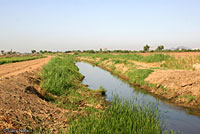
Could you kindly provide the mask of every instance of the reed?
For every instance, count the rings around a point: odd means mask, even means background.
[[[90,116],[83,117],[73,122],[69,128],[68,131],[69,134],[75,134],[73,133],[80,134],[90,133],[93,134],[104,134],[102,133],[111,134],[115,133],[118,134],[160,134],[164,132],[163,127],[163,125],[160,119],[160,114],[158,110],[157,105],[148,103],[150,104],[143,105],[139,104],[136,99],[134,100],[129,101],[119,97],[115,96],[112,101],[111,106],[105,111],[94,114],[88,115]]]
[[[84,77],[78,72],[78,68],[75,64],[75,60],[74,62],[73,56],[67,56],[62,58],[60,57],[52,58],[50,62],[46,65],[43,67],[42,71],[41,80],[42,78],[42,83],[41,85],[46,91],[59,96],[67,92],[69,89],[74,87],[75,85],[75,80],[80,80]]]

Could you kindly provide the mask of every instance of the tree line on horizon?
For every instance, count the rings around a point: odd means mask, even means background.
[[[164,49],[164,45],[160,45],[154,50],[150,50],[150,45],[146,44],[143,48],[143,50],[137,50],[139,51],[135,50],[108,50],[106,49],[104,50],[101,48],[98,50],[69,50],[63,52],[61,51],[55,51],[41,50],[37,52],[37,51],[33,49],[32,51],[31,49],[31,53],[34,54],[40,54],[53,53],[51,54],[60,53],[76,53],[74,54],[83,53],[138,53],[155,52],[200,52],[200,49],[190,50],[192,49],[177,49],[173,50],[169,49]],[[6,52],[3,50],[1,50],[1,55],[13,55],[20,54],[20,52],[12,51],[12,48],[10,51]]]

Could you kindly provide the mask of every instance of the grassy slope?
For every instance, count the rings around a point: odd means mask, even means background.
[[[106,59],[110,59],[108,58],[114,59],[118,59],[131,60],[150,63],[156,62],[160,62],[166,60],[171,56],[167,55],[159,54],[154,54],[146,56],[144,56],[136,54],[120,54],[116,55],[110,54],[81,54],[81,56],[85,56],[90,57],[95,59],[96,58],[101,58],[105,60]]]

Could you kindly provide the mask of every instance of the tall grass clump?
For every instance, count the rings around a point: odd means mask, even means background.
[[[75,86],[74,82],[76,81],[74,80],[80,80],[83,76],[78,72],[78,68],[75,64],[75,62],[73,56],[66,56],[68,57],[59,58],[61,57],[52,58],[50,62],[48,64],[43,67],[42,72],[41,78],[42,80],[42,86],[46,91],[59,96],[68,91],[69,88],[73,88]]]
[[[159,54],[153,54],[151,55],[145,56],[144,58],[144,62],[149,62],[147,63],[156,62],[161,62],[166,60],[170,58],[170,56],[169,55]]]
[[[75,134],[73,133],[80,134],[131,134],[161,134],[163,131],[163,125],[160,120],[160,115],[158,110],[157,105],[153,104],[140,105],[140,104],[136,102],[136,100],[129,101],[122,99],[118,97],[114,97],[112,101],[110,106],[103,112],[101,112],[84,117],[80,118],[80,119],[73,122],[69,128],[68,131],[69,134]]]

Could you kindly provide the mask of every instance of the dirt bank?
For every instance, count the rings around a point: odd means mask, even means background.
[[[0,77],[1,75],[0,84],[0,130],[4,129],[13,129],[17,130],[22,129],[27,129],[36,133],[49,133],[48,130],[53,133],[57,133],[59,129],[64,132],[71,122],[77,119],[82,116],[86,116],[95,113],[90,111],[92,109],[99,110],[103,110],[106,103],[105,99],[102,97],[101,92],[92,91],[85,86],[81,84],[81,81],[77,81],[77,86],[70,92],[61,96],[54,96],[49,93],[47,93],[40,86],[41,79],[37,76],[41,73],[41,69],[44,64],[47,64],[51,57],[47,58],[34,60],[3,65],[0,66]],[[45,94],[49,95],[55,99],[55,103],[49,102]]]
[[[26,129],[24,128],[35,129],[45,127],[51,128],[52,130],[56,130],[59,125],[60,128],[64,128],[68,126],[67,125],[65,114],[69,112],[68,111],[57,107],[41,98],[42,97],[38,91],[37,80],[37,76],[36,75],[39,71],[39,69],[38,69],[27,72],[24,72],[14,76],[6,77],[0,80],[0,107],[1,105],[0,112],[0,129],[6,128],[9,129],[9,128],[14,129]]]
[[[190,104],[191,105],[195,105],[198,107],[200,107],[200,71],[195,71],[177,70],[156,70],[156,71],[150,74],[145,80],[149,82],[150,83],[157,84],[155,85],[160,86],[162,85],[165,89],[165,93],[162,96],[166,97],[164,98],[173,99],[177,103],[182,103],[186,102]]]

